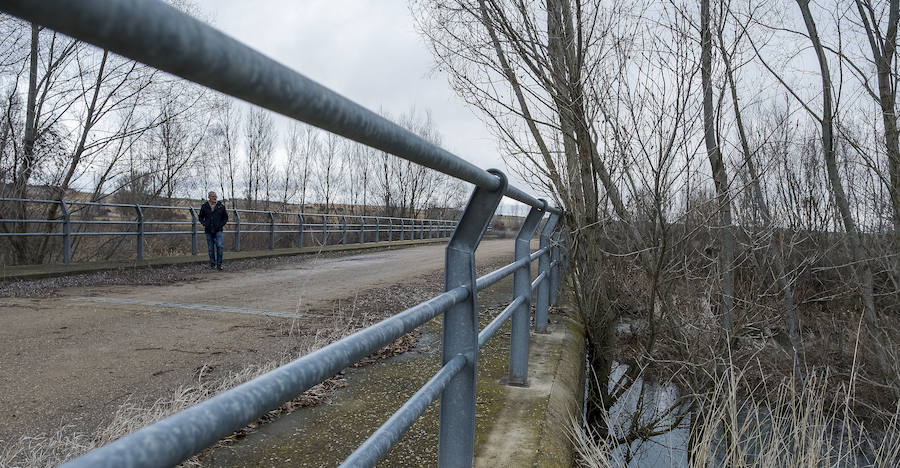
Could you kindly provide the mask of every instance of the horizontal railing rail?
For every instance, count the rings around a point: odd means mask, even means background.
[[[204,230],[197,217],[196,207],[153,205],[13,198],[0,198],[0,209],[6,203],[30,203],[60,205],[59,219],[0,218],[0,238],[21,237],[62,237],[62,263],[71,263],[73,254],[73,238],[81,236],[137,236],[135,255],[137,259],[144,259],[144,236],[191,236],[191,254],[198,255],[198,237]],[[242,236],[265,234],[269,236],[268,249],[276,249],[276,235],[295,235],[294,247],[304,247],[307,243],[304,236],[316,245],[327,245],[329,234],[340,237],[340,244],[407,240],[420,239],[440,239],[449,237],[456,224],[455,220],[364,215],[355,215],[267,210],[229,209],[231,228],[222,231],[233,236],[233,251],[240,251]],[[134,219],[79,219],[72,217],[84,211],[77,206],[133,210]],[[146,211],[158,209],[183,212],[186,220],[180,221],[149,219]],[[111,231],[83,230],[90,226],[123,226],[124,230]],[[27,231],[29,225],[54,225],[57,230]],[[152,230],[147,227],[190,226],[191,230]],[[267,216],[269,221],[245,221],[249,215]],[[89,213],[93,217],[103,218],[101,214]],[[310,234],[319,234],[318,239],[311,239]]]
[[[561,210],[509,184],[505,175],[497,170],[484,170],[273,60],[204,23],[158,0],[0,0],[0,9],[21,18],[45,26],[189,80],[473,184],[475,188],[463,213],[453,228],[446,248],[444,293],[232,389],[68,462],[65,466],[170,466],[178,463],[396,339],[435,318],[442,317],[442,368],[344,461],[343,466],[373,466],[434,400],[440,399],[438,466],[471,466],[474,458],[475,386],[479,349],[509,321],[510,327],[508,385],[527,386],[532,295],[535,299],[534,332],[546,333],[549,305],[556,303],[567,263]],[[475,273],[475,252],[504,195],[531,207],[516,237],[513,263],[477,279]],[[477,300],[479,291],[513,275],[513,296],[509,305],[484,328],[479,328]],[[332,229],[340,228],[343,242],[350,228],[347,217],[329,219],[330,214],[314,220],[324,242]],[[389,237],[424,234],[420,221],[387,220]],[[540,231],[540,249],[531,253],[531,241],[546,215],[550,214]],[[536,258],[539,262],[537,278],[531,279],[531,264]],[[270,234],[276,223],[269,214]],[[240,223],[240,211],[233,212]]]

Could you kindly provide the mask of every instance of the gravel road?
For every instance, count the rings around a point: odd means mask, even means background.
[[[415,291],[427,276],[432,282],[443,267],[444,246],[439,244],[371,253],[298,257],[276,261],[227,264],[225,273],[193,267],[173,272],[165,267],[141,272],[131,279],[109,278],[109,274],[95,276],[98,280],[68,281],[79,286],[57,287],[62,282],[29,284],[0,285],[0,406],[0,447],[24,435],[50,433],[63,426],[86,433],[102,424],[124,402],[150,402],[168,395],[179,386],[189,385],[203,369],[206,379],[294,354],[347,321],[366,322],[360,317],[388,315],[423,299]],[[512,240],[487,240],[478,248],[479,265],[512,259]],[[380,292],[398,307],[374,307],[363,301],[356,311],[355,300]],[[371,308],[387,309],[376,314]]]

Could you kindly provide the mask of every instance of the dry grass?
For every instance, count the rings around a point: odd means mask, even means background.
[[[666,410],[654,407],[650,392],[646,396],[645,411],[633,418],[635,422],[628,428],[630,415],[602,415],[607,431],[573,422],[571,436],[583,466],[596,467],[628,466],[627,458],[649,448],[667,460],[652,460],[656,464],[697,467],[720,466],[739,467],[900,466],[900,407],[866,371],[873,368],[859,315],[840,300],[814,305],[816,310],[801,309],[806,357],[804,386],[798,387],[792,372],[790,355],[779,341],[781,318],[773,298],[743,304],[728,364],[719,369],[717,347],[719,333],[706,291],[714,290],[707,282],[679,283],[674,289],[675,312],[663,318],[653,356],[648,355],[641,343],[646,339],[646,311],[640,310],[641,304],[626,294],[616,295],[616,305],[629,312],[617,337],[616,358],[642,369],[639,382],[676,384],[682,398],[692,411],[679,428],[686,433],[692,428],[690,449],[686,435],[674,447],[646,435],[667,424],[665,420],[655,427],[640,426]],[[636,439],[631,445],[618,445],[626,437]],[[637,282],[620,282],[638,289],[644,287]],[[635,383],[638,393],[645,387]],[[624,418],[626,428],[617,426]]]
[[[280,360],[261,365],[253,365],[236,372],[229,373],[222,378],[213,381],[205,377],[206,366],[198,371],[195,384],[177,388],[170,395],[151,402],[127,401],[119,406],[107,424],[101,427],[93,434],[74,432],[71,427],[61,427],[54,434],[35,436],[24,436],[0,450],[0,467],[53,467],[96,448],[107,444],[123,436],[201,402],[274,369],[290,360],[286,354]],[[290,412],[297,408],[317,403],[327,396],[327,390],[341,384],[329,380],[310,389],[297,398],[270,413]],[[305,354],[329,343],[331,339],[319,335],[300,355]],[[236,431],[227,441],[240,438],[256,425]],[[200,466],[201,454],[185,461],[184,466]]]
[[[375,322],[379,318],[361,311],[371,298],[356,298],[347,305],[324,317],[313,338],[302,343],[302,348],[289,354],[285,352],[280,359],[263,364],[249,366],[218,379],[209,379],[206,365],[197,371],[194,384],[177,388],[169,395],[150,402],[125,401],[115,412],[108,423],[92,434],[75,431],[71,426],[61,427],[51,434],[24,436],[0,449],[0,467],[53,467],[201,402],[272,370],[292,360],[316,350]],[[337,375],[311,388],[294,399],[271,411],[252,424],[240,429],[218,444],[226,445],[242,438],[259,426],[298,409],[326,401],[331,391],[347,384],[341,375]],[[418,334],[414,331],[363,360],[368,363],[405,352],[415,345]],[[205,453],[201,452],[184,462],[181,466],[201,466]],[[285,334],[295,333],[292,326]]]

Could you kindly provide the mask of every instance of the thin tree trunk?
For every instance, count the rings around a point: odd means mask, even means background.
[[[14,175],[14,189],[16,197],[24,199],[28,198],[28,185],[34,168],[35,160],[34,148],[37,136],[37,114],[36,110],[37,102],[37,70],[39,59],[38,55],[39,37],[39,27],[35,24],[31,24],[31,41],[28,88],[26,102],[26,117],[23,135],[23,155],[21,163]],[[16,262],[21,264],[34,263],[31,253],[29,238],[25,237],[13,237],[11,243],[14,247]],[[18,219],[27,219],[26,206],[24,202],[17,202],[16,207],[16,214]],[[24,232],[28,229],[26,223],[18,223],[17,232]]]
[[[873,278],[870,265],[862,246],[857,226],[852,216],[849,204],[837,166],[834,144],[832,82],[825,52],[818,35],[816,25],[809,8],[809,0],[796,0],[800,10],[819,64],[822,82],[823,112],[820,121],[822,132],[823,155],[831,188],[843,226],[847,233],[847,240],[851,255],[856,263],[856,272],[866,325],[866,331],[872,343],[882,377],[891,387],[895,397],[900,397],[897,375],[892,366],[888,349],[890,338],[880,325],[875,308]]]
[[[703,93],[703,106],[704,140],[711,168],[718,204],[719,236],[720,240],[719,265],[721,295],[720,302],[721,326],[724,334],[723,339],[730,341],[732,332],[733,322],[734,277],[732,267],[734,255],[734,240],[726,169],[718,143],[713,105],[711,68],[712,54],[712,45],[710,27],[710,0],[701,0],[701,70]]]
[[[900,131],[898,127],[896,108],[896,92],[892,82],[893,76],[892,69],[897,47],[897,32],[900,19],[900,0],[890,0],[887,27],[884,37],[876,33],[878,26],[877,19],[873,11],[865,8],[860,0],[856,0],[856,5],[868,38],[876,71],[878,87],[878,103],[881,107],[884,130],[884,139],[888,159],[890,183],[889,192],[893,210],[892,222],[894,231],[893,236],[895,261],[893,274],[895,284],[900,283]]]
[[[721,52],[731,96],[742,154],[749,173],[752,198],[760,215],[763,227],[771,232],[771,236],[768,249],[775,271],[775,275],[778,286],[783,296],[783,320],[788,331],[795,374],[796,378],[802,383],[803,377],[801,362],[802,350],[801,346],[797,313],[791,281],[787,276],[784,261],[772,221],[771,211],[763,195],[760,183],[760,177],[753,159],[746,134],[741,111],[739,105],[737,90],[732,65],[731,58],[725,49],[723,37],[720,30],[718,35],[719,47]],[[764,259],[759,259],[761,265]]]

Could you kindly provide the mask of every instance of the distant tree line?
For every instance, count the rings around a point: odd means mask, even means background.
[[[216,190],[232,207],[269,210],[313,203],[330,211],[336,204],[362,205],[363,215],[416,216],[425,210],[458,209],[466,195],[458,181],[300,123],[280,127],[269,113],[44,28],[0,14],[0,197],[59,199],[72,191],[89,192],[88,201],[131,203],[158,203],[178,197],[204,199],[208,190]],[[51,238],[3,238],[16,263],[39,263],[49,258]],[[10,219],[59,219],[59,205],[0,202],[0,217]],[[401,124],[431,141],[440,143],[440,136],[429,113],[412,109],[396,118]],[[0,223],[2,231],[54,230],[51,224]],[[196,14],[196,8],[185,1],[176,5]]]

